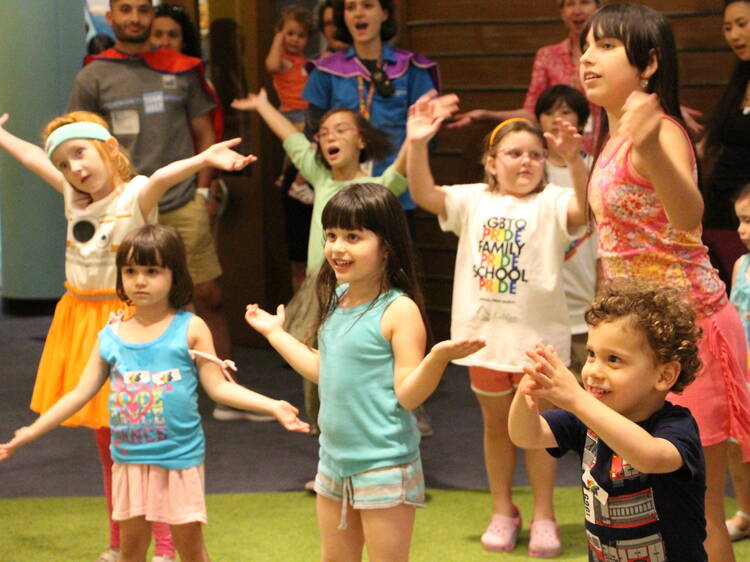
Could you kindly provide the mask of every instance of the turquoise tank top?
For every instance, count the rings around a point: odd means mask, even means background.
[[[192,314],[180,309],[166,330],[156,339],[143,343],[132,343],[122,340],[109,324],[99,333],[100,355],[110,366],[110,391],[109,402],[111,437],[110,451],[114,461],[123,464],[153,464],[168,469],[186,469],[203,463],[205,451],[204,437],[197,405],[197,369],[188,351],[187,334]]]
[[[385,309],[398,297],[405,294],[399,290],[392,290],[378,296],[374,301],[353,308],[337,308],[325,322],[319,331],[320,365],[319,389],[321,406],[319,414],[320,436],[320,456],[335,463],[342,472],[343,477],[378,468],[412,462],[418,455],[420,437],[413,414],[399,404],[394,388],[394,358],[391,343],[382,336],[381,321]],[[340,289],[339,295],[347,288],[344,284]]]
[[[746,276],[747,269],[750,262],[750,253],[742,256],[740,266],[736,282],[732,285],[730,300],[737,310],[745,330],[746,340],[750,343],[750,283]]]

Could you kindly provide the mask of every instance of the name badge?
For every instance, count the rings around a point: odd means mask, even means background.
[[[164,113],[165,109],[164,94],[160,91],[155,92],[148,92],[143,94],[144,113],[146,114]]]

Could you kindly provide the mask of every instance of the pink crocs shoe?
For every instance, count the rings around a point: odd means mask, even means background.
[[[562,548],[559,532],[559,528],[557,522],[553,520],[537,520],[530,523],[530,538],[528,550],[530,556],[534,557],[545,558],[555,557],[561,554]]]
[[[494,514],[487,528],[479,541],[486,550],[504,552],[510,551],[515,548],[517,536],[521,526],[521,517],[520,512],[516,506],[513,506],[514,516],[510,517],[498,514]]]

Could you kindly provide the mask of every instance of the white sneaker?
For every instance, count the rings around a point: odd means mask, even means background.
[[[156,556],[152,557],[151,562],[177,562],[177,560],[175,557],[167,556]]]
[[[108,548],[106,551],[102,552],[94,562],[117,562],[119,555],[119,551],[111,548]]]
[[[274,416],[257,412],[253,412],[231,408],[221,405],[216,405],[211,416],[218,421],[242,421],[265,422],[270,422],[275,420]]]

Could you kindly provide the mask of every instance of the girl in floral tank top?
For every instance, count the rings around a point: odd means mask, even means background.
[[[733,561],[734,557],[724,523],[723,493],[727,459],[727,441],[731,436],[739,442],[746,460],[750,458],[750,396],[745,385],[747,354],[743,328],[726,295],[725,287],[710,263],[701,239],[702,198],[698,189],[692,145],[682,125],[678,95],[677,63],[674,36],[665,18],[650,8],[632,4],[611,4],[593,15],[581,35],[580,77],[589,101],[604,107],[611,135],[600,151],[590,179],[589,201],[597,223],[603,272],[606,278],[625,276],[647,282],[682,287],[696,309],[703,334],[700,344],[701,374],[681,395],[670,393],[669,401],[689,408],[698,423],[706,464],[706,549],[710,560]]]

